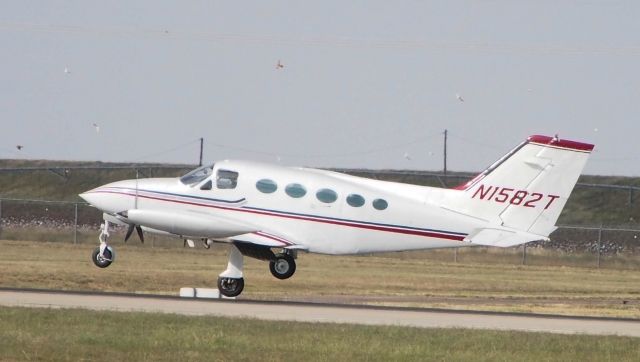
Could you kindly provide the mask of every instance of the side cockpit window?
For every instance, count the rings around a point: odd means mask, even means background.
[[[193,186],[203,181],[212,174],[213,168],[213,164],[208,166],[203,166],[192,171],[181,177],[180,180],[184,185]]]
[[[216,180],[216,185],[218,189],[232,189],[236,188],[237,184],[238,176],[238,172],[227,170],[221,169],[217,171]]]
[[[213,181],[209,180],[207,182],[203,184],[200,188],[202,190],[211,190],[212,188],[212,182]]]

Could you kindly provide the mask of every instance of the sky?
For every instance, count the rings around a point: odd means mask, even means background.
[[[448,130],[448,170],[480,171],[531,135],[541,134],[596,144],[584,174],[640,176],[640,152],[637,139],[640,129],[640,1],[372,1],[137,1],[2,1],[0,16],[0,158],[145,162],[198,163],[199,139],[204,137],[204,160],[245,159],[299,166],[389,169],[441,170],[443,166],[443,131]]]

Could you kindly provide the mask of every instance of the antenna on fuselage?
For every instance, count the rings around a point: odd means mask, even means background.
[[[142,244],[143,242],[144,244],[144,237],[142,227],[133,223],[128,223],[128,227],[124,240],[125,244],[126,243],[132,234],[134,229],[136,230]],[[140,169],[136,168],[136,179],[135,190],[134,209],[137,209],[138,205],[138,195],[139,187],[138,189],[139,170]]]
[[[138,183],[139,175],[139,171],[136,167],[136,183],[135,194],[134,209],[137,209],[138,205]]]

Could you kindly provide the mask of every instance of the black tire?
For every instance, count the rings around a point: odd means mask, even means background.
[[[103,268],[110,266],[114,259],[115,253],[114,253],[112,248],[111,247],[107,247],[104,252],[104,257],[105,255],[106,259],[100,256],[100,247],[98,247],[93,251],[92,256],[92,260],[94,264],[98,267]]]
[[[224,296],[229,297],[235,297],[241,294],[243,290],[244,286],[244,278],[231,278],[219,277],[217,283],[218,289],[220,293]]]
[[[275,259],[270,261],[269,268],[273,276],[277,278],[282,280],[290,278],[294,274],[296,270],[296,266],[295,259],[291,255],[282,253],[275,255]]]

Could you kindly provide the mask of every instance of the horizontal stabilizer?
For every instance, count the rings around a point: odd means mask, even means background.
[[[476,229],[464,239],[464,241],[479,245],[502,247],[509,247],[527,243],[528,242],[543,240],[548,241],[548,237],[543,236],[520,231],[501,228],[483,228],[481,229]]]

